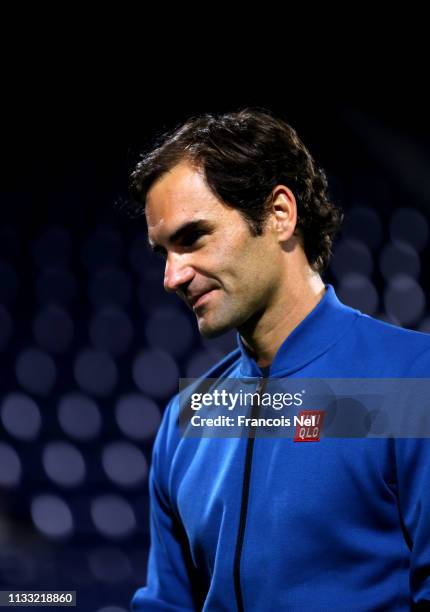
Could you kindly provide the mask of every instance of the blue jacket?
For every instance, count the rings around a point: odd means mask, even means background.
[[[368,439],[364,438],[334,439],[322,438],[318,443],[300,444],[289,438],[266,439],[228,438],[184,438],[178,428],[178,394],[168,404],[154,445],[150,475],[151,523],[151,545],[146,586],[134,593],[131,610],[168,611],[190,610],[235,611],[410,610],[410,606],[430,600],[430,440],[422,438]],[[270,367],[270,377],[360,378],[430,377],[430,336],[383,323],[341,303],[329,284],[322,300],[282,343]],[[238,348],[213,367],[205,377],[262,377],[262,371],[247,353],[237,333]]]

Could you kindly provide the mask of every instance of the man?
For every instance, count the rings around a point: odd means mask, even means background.
[[[325,438],[311,444],[297,443],[290,438],[263,439],[258,437],[185,438],[178,426],[180,408],[177,394],[168,404],[154,445],[150,477],[151,537],[147,586],[137,591],[132,602],[132,610],[403,610],[430,605],[430,448],[427,439]],[[176,293],[193,309],[201,335],[213,337],[236,328],[238,347],[204,375],[214,379],[318,378],[378,378],[428,377],[430,360],[429,336],[380,322],[340,303],[331,285],[324,285],[320,275],[328,263],[333,238],[342,216],[327,198],[325,176],[291,127],[265,110],[245,109],[232,114],[196,116],[169,134],[135,167],[131,183],[135,200],[144,204],[150,245],[165,258],[164,289]]]

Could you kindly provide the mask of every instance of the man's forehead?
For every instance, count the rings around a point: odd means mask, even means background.
[[[174,233],[176,229],[185,225],[200,222],[215,223],[220,217],[219,204],[215,203],[195,203],[190,201],[185,203],[173,202],[168,205],[161,205],[157,206],[155,202],[146,210],[146,216],[149,236],[154,236],[154,240],[158,236],[169,235]]]
[[[208,198],[212,195],[206,184],[201,170],[187,162],[183,161],[175,166],[156,180],[149,190],[146,197],[146,206],[150,213],[154,209],[164,205],[189,205],[203,196]]]
[[[145,212],[149,231],[156,233],[166,231],[170,232],[187,222],[192,222],[198,219],[216,220],[220,214],[220,208],[225,208],[208,188],[200,171],[193,167],[188,163],[182,162],[160,178],[147,193]]]

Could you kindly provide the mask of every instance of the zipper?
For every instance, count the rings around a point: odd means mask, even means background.
[[[243,599],[240,580],[240,564],[245,532],[247,515],[253,452],[255,438],[254,433],[254,427],[249,426],[249,436],[247,441],[242,489],[242,494],[239,525],[236,543],[234,562],[234,585],[238,612],[244,612]],[[251,418],[257,418],[259,413],[260,402],[252,402]],[[256,391],[260,397],[262,390],[267,382],[267,378],[261,378],[257,384]]]

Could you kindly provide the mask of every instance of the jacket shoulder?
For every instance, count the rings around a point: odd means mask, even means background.
[[[385,359],[394,365],[398,366],[405,376],[430,376],[430,335],[425,333],[397,326],[360,313],[355,330],[356,335],[363,351],[362,355],[373,355],[380,360]]]
[[[192,394],[197,393],[204,393],[210,389],[214,379],[218,380],[229,377],[234,371],[239,362],[241,353],[239,347],[229,353],[214,364],[206,371],[197,378],[193,379],[182,379],[178,393],[171,397],[165,409],[159,429],[156,438],[157,444],[164,435],[175,447],[178,442],[179,430],[179,426],[181,419],[186,419],[190,409],[191,399]]]

